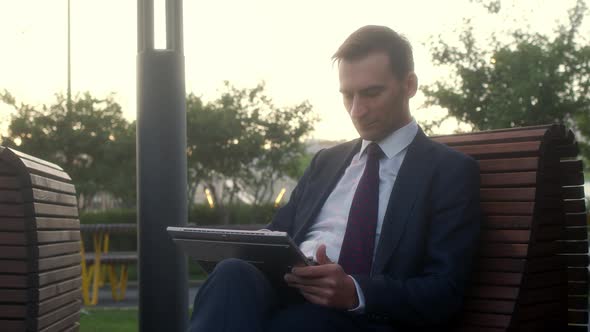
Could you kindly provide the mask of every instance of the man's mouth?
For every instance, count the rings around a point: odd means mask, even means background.
[[[371,127],[377,123],[377,121],[370,121],[372,122],[367,122],[359,124],[364,128],[368,128]]]

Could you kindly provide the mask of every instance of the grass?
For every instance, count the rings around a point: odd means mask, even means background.
[[[84,308],[81,314],[80,321],[80,332],[101,332],[105,331],[112,332],[133,332],[138,331],[139,327],[138,320],[138,308]],[[192,311],[193,310],[189,309],[189,318]]]
[[[118,332],[125,332],[138,331],[138,312],[137,308],[125,309],[110,309],[93,308],[89,309],[84,309],[81,314],[80,323],[80,332],[97,332],[101,331]]]
[[[104,331],[115,332],[133,332],[138,331],[138,308],[84,308],[81,314],[80,323],[80,332],[100,332]],[[190,280],[205,280],[206,274],[197,263],[189,260],[188,267]],[[128,270],[129,274],[129,280],[133,281],[137,280],[137,267],[134,265],[130,265]]]

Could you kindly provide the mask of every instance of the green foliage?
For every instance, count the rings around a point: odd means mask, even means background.
[[[295,176],[301,173],[301,160],[305,157],[303,140],[312,131],[316,118],[308,101],[291,107],[278,108],[267,95],[262,83],[251,89],[238,89],[226,83],[219,97],[211,102],[203,103],[201,99],[193,94],[187,96],[187,145],[189,202],[192,202],[198,185],[203,182],[212,190],[217,206],[216,217],[226,220],[235,217],[223,206],[233,204],[236,194],[246,192],[252,196],[255,204],[267,203],[274,195],[272,189],[275,181],[285,176]],[[126,207],[134,207],[136,199],[136,160],[135,156],[136,124],[128,122],[123,118],[121,108],[110,96],[104,99],[97,99],[88,93],[74,98],[71,111],[67,107],[65,98],[59,94],[52,105],[39,107],[17,103],[13,96],[5,90],[0,96],[0,101],[14,107],[15,111],[9,124],[8,135],[2,137],[2,144],[60,165],[72,178],[78,192],[82,210],[86,208],[98,192],[105,192],[113,195]],[[220,182],[225,184],[223,200],[218,197],[216,187]],[[215,219],[208,215],[205,220]]]
[[[569,12],[569,25],[557,27],[554,38],[519,30],[513,31],[509,42],[502,42],[492,35],[491,47],[480,47],[473,33],[473,27],[469,21],[460,36],[461,46],[448,45],[442,38],[432,46],[434,64],[452,69],[455,75],[454,79],[437,82],[422,89],[427,99],[427,105],[439,105],[448,110],[447,118],[452,117],[473,126],[475,130],[482,130],[520,126],[557,123],[564,123],[575,131],[588,167],[590,159],[590,61],[590,47],[580,34],[580,27],[587,12],[585,1],[579,0]],[[500,11],[500,1],[486,1],[482,3],[492,13]]]
[[[270,204],[256,205],[235,204],[227,206],[229,213],[231,224],[265,224],[270,222],[277,208]],[[83,224],[107,224],[130,223],[136,223],[137,217],[137,213],[135,209],[111,209],[113,210],[85,212],[80,213],[80,222]],[[215,210],[204,204],[199,204],[192,207],[189,212],[189,223],[193,223],[199,225],[220,225],[222,222]]]
[[[222,225],[265,224],[270,223],[276,210],[273,204],[236,204],[224,205],[220,212],[219,206],[212,210],[207,204],[193,206],[189,211],[189,223],[193,223],[200,226],[205,225]]]
[[[224,89],[218,99],[206,104],[197,96],[190,94],[187,99],[187,141],[190,194],[194,195],[196,188],[202,181],[212,190],[215,200],[219,205],[233,203],[235,195],[242,190],[251,194],[255,203],[269,202],[273,195],[272,188],[275,181],[281,177],[295,174],[301,157],[305,155],[303,139],[312,131],[317,119],[309,102],[303,102],[292,107],[279,108],[275,106],[271,98],[266,95],[264,83],[250,89],[238,89],[226,82]],[[218,196],[215,184],[218,179],[228,180],[223,200]]]
[[[271,204],[252,205],[240,204],[235,204],[230,206],[229,210],[230,222],[233,224],[266,224],[270,223],[277,209]],[[206,224],[204,219],[202,222],[195,214],[194,219],[188,219],[198,224]],[[217,223],[219,223],[218,219]]]
[[[286,171],[287,174],[290,178],[297,179],[301,178],[303,176],[304,172],[311,162],[311,159],[312,161],[314,155],[312,154],[307,153],[307,154],[302,155],[298,158],[290,165]]]
[[[68,110],[63,96],[58,95],[55,103],[49,106],[36,107],[25,104],[18,105],[13,97],[6,90],[1,97],[2,101],[13,106],[15,110],[8,128],[8,136],[2,136],[2,144],[60,165],[72,178],[83,207],[87,206],[96,193],[101,191],[110,192],[127,203],[134,201],[135,183],[135,126],[126,122],[122,115],[121,107],[110,97],[99,99],[92,97],[89,93],[76,97],[73,101],[72,110]]]
[[[263,225],[270,222],[277,209],[272,204],[256,205],[234,204],[225,207],[228,213],[230,223],[235,225],[240,224],[259,224]],[[135,224],[137,219],[137,214],[135,209],[114,209],[105,211],[85,212],[80,213],[80,222],[83,224],[109,224],[130,223]],[[206,205],[201,204],[193,206],[189,212],[189,223],[195,224],[199,226],[203,226],[220,225],[226,223],[215,210]],[[110,249],[114,251],[133,251],[137,250],[137,235],[134,231],[133,233],[127,233],[117,234],[110,237],[109,244]],[[92,238],[92,234],[84,234],[83,239],[86,251],[93,251]],[[203,272],[197,267],[192,267],[191,277]]]
[[[494,14],[498,13],[501,9],[501,1],[499,0],[470,0],[470,2],[477,3],[481,5],[490,13],[494,13]]]

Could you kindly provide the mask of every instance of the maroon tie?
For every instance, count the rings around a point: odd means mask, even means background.
[[[362,274],[366,275],[370,274],[372,264],[375,241],[376,228],[378,216],[379,194],[379,161],[383,155],[381,148],[375,143],[370,143],[367,149],[367,159],[365,168],[354,195],[349,214],[348,221],[339,259],[339,263],[347,274]]]

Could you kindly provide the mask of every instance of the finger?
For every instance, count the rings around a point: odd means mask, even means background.
[[[319,246],[316,252],[316,258],[317,262],[321,265],[327,264],[331,264],[332,262],[328,257],[326,251],[326,245],[323,244]]]
[[[284,278],[285,281],[289,284],[296,284],[309,286],[324,287],[328,287],[331,285],[326,278],[308,278],[302,277],[292,274],[286,274]]]
[[[300,283],[300,278],[292,274],[288,274],[285,274],[283,279],[290,287],[294,287],[296,285]]]
[[[334,264],[325,264],[323,265],[314,266],[298,267],[294,267],[291,272],[295,275],[302,277],[311,278],[318,278],[325,277],[333,273],[334,268]]]
[[[327,302],[325,298],[312,294],[304,292],[301,292],[302,296],[308,301],[311,303],[326,306],[327,304]]]
[[[334,292],[329,289],[322,287],[298,284],[294,284],[294,286],[293,287],[298,289],[303,292],[324,298],[329,298],[334,295],[333,294]]]

